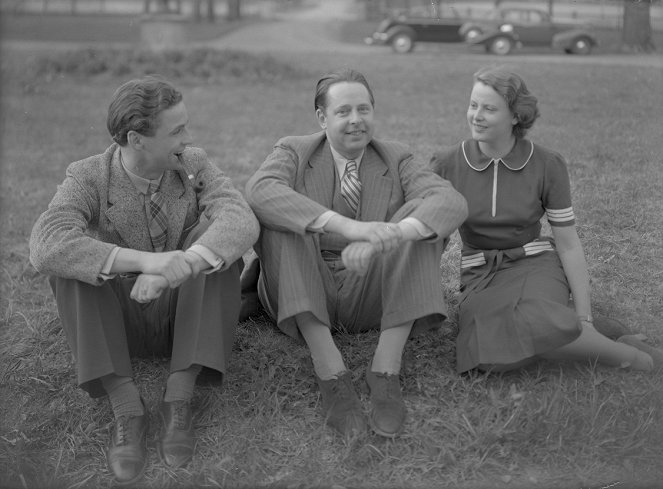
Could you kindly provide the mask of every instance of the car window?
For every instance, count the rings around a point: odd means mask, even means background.
[[[543,17],[540,12],[535,11],[531,11],[529,16],[528,23],[535,25],[539,25],[543,23]]]
[[[433,2],[428,5],[427,6],[424,1],[424,5],[414,5],[404,9],[396,9],[394,15],[398,16],[414,18],[452,18],[457,19],[461,17],[456,8],[451,5],[446,5],[443,3],[438,6]]]
[[[504,21],[509,22],[521,22],[523,21],[522,16],[522,12],[515,10],[506,10],[502,12],[502,17]]]

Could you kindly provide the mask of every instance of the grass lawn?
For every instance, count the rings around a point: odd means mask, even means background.
[[[0,102],[0,362],[0,487],[112,487],[104,456],[112,415],[107,400],[92,401],[76,386],[75,371],[47,282],[29,264],[27,243],[33,222],[49,202],[69,163],[104,150],[109,143],[104,115],[112,92],[121,82],[143,70],[166,70],[184,92],[195,139],[241,189],[281,135],[310,133],[318,129],[312,108],[317,75],[333,66],[354,66],[364,71],[375,90],[378,136],[408,142],[418,157],[427,160],[434,150],[466,136],[465,111],[472,73],[495,57],[423,52],[397,57],[379,49],[371,57],[299,54],[296,59],[256,58],[236,53],[133,58],[126,53],[51,54],[36,60],[22,52],[3,51]],[[392,441],[371,434],[347,444],[323,426],[318,395],[307,350],[284,336],[263,316],[239,324],[234,354],[223,389],[200,388],[195,394],[196,428],[199,441],[194,462],[187,468],[171,472],[158,463],[153,439],[158,429],[156,412],[151,412],[149,467],[141,487],[318,488],[514,488],[653,487],[663,479],[662,447],[663,443],[663,379],[658,375],[619,371],[586,364],[567,365],[543,364],[513,374],[457,376],[454,369],[455,297],[458,287],[459,242],[456,233],[441,262],[451,315],[443,329],[409,341],[405,351],[402,383],[409,412],[404,435]],[[663,346],[663,257],[660,252],[663,235],[663,163],[660,149],[662,93],[660,69],[641,67],[512,59],[541,103],[542,115],[530,135],[535,141],[564,153],[568,160],[579,233],[585,247],[592,279],[595,311],[616,317]],[[358,387],[376,342],[377,333],[336,336]],[[156,359],[135,362],[136,379],[149,406],[155,406],[167,374],[167,361]],[[360,393],[367,406],[366,389]]]

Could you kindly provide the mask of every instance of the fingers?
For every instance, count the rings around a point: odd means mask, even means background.
[[[165,278],[159,275],[141,274],[137,278],[131,291],[130,298],[140,303],[147,303],[158,298],[169,285]]]
[[[176,288],[189,278],[193,276],[194,272],[191,265],[187,261],[185,253],[179,250],[162,253],[153,253],[151,259],[151,265],[143,272],[163,276],[167,281],[170,288]]]
[[[398,224],[386,223],[377,223],[373,228],[373,235],[369,240],[376,248],[378,252],[383,253],[389,252],[399,246],[403,238],[403,234]]]
[[[194,274],[190,264],[186,260],[183,254],[169,264],[171,265],[166,268],[164,275],[169,284],[169,288],[176,288]]]
[[[369,222],[359,221],[343,218],[343,225],[331,231],[337,232],[352,242],[366,241],[374,245],[376,249],[379,253],[389,252],[399,246],[404,239],[404,235],[399,223],[391,223],[371,221]]]
[[[185,259],[190,266],[192,270],[192,278],[196,278],[200,272],[204,269],[209,267],[209,264],[199,255],[194,252],[186,251],[184,255]]]
[[[343,251],[341,257],[344,264],[348,270],[361,275],[364,275],[368,269],[372,258],[379,252],[373,244],[369,242],[355,242],[348,245]]]

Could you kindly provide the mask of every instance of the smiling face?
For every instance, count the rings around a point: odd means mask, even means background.
[[[510,110],[505,99],[490,86],[479,81],[474,84],[471,94],[469,106],[467,112],[467,120],[472,133],[472,137],[480,143],[492,147],[498,148],[512,145],[514,139],[513,126],[517,124],[517,120]]]
[[[181,170],[182,167],[177,156],[184,151],[186,147],[193,142],[187,128],[189,118],[184,102],[180,102],[175,105],[162,111],[157,117],[157,128],[154,135],[150,136],[136,134],[139,140],[141,157],[140,170],[144,177],[151,178],[159,177],[164,170]]]
[[[332,147],[347,159],[357,158],[372,139],[374,130],[374,112],[369,93],[365,86],[357,82],[339,82],[330,86],[326,98],[326,108],[318,108],[316,113],[320,126],[324,129]]]

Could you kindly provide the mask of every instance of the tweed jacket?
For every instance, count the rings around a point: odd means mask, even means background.
[[[408,216],[416,218],[436,233],[432,240],[447,238],[464,220],[467,214],[466,200],[449,183],[415,160],[405,146],[399,143],[373,139],[366,148],[360,166],[362,189],[359,220],[388,222],[398,211],[398,220]],[[277,142],[272,153],[246,184],[246,197],[261,224],[267,228],[304,234],[311,223],[324,212],[331,209],[336,175],[329,143],[324,131],[312,135],[285,137]]]
[[[143,251],[152,251],[143,197],[136,189],[121,165],[119,146],[114,143],[104,153],[70,164],[66,171],[66,176],[46,210],[35,223],[30,237],[30,260],[36,269],[45,274],[80,280],[95,285],[101,284],[100,273],[105,262],[115,246]],[[168,208],[167,242],[164,251],[180,249],[189,231],[204,219],[209,219],[210,225],[195,243],[204,246],[224,260],[224,267],[229,266],[243,255],[257,240],[259,228],[256,218],[241,194],[221,171],[209,161],[205,152],[198,148],[188,148],[181,154],[186,171],[164,171],[160,188],[165,197]],[[193,172],[196,181],[203,182],[202,190],[197,194],[186,173]]]

